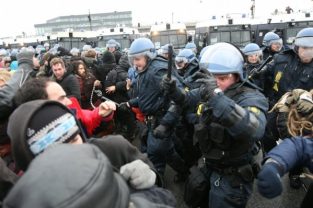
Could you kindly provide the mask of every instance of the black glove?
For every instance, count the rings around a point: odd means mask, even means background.
[[[200,94],[201,100],[205,102],[209,101],[215,94],[214,93],[214,89],[218,88],[216,81],[216,79],[212,76],[208,76],[208,77],[204,79],[200,79],[195,82],[202,83],[199,90]]]
[[[181,105],[183,104],[185,99],[185,95],[183,91],[177,87],[176,86],[176,80],[170,79],[169,79],[165,76],[164,76],[161,83],[161,87],[164,91],[165,95],[167,96],[177,104]]]
[[[118,107],[119,107],[120,110],[124,111],[128,111],[130,108],[130,106],[128,102],[124,102],[120,103]]]
[[[159,125],[153,130],[153,134],[156,138],[161,139],[168,137],[169,137],[171,132],[168,127],[161,124]]]
[[[165,94],[167,95],[171,94],[176,91],[176,80],[170,79],[169,79],[165,76],[162,78],[161,87],[164,91]]]
[[[193,78],[197,80],[202,79],[208,79],[210,75],[206,72],[201,71],[197,71],[193,76]]]

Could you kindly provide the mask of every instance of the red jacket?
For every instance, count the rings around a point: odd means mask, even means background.
[[[105,117],[100,116],[99,113],[99,109],[98,107],[93,110],[88,110],[82,109],[77,99],[78,98],[72,97],[68,98],[72,101],[72,104],[68,105],[67,107],[71,109],[75,110],[76,116],[77,119],[80,120],[85,129],[86,129],[88,136],[90,136],[92,135],[94,130],[99,126],[102,121],[107,122],[113,119],[114,112]]]

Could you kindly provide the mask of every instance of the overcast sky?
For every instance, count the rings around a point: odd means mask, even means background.
[[[176,21],[187,22],[202,21],[209,18],[214,15],[223,15],[227,13],[250,13],[250,8],[252,4],[252,0],[152,0],[63,0],[54,0],[50,1],[40,0],[21,0],[17,1],[11,0],[1,1],[1,9],[0,14],[1,24],[0,37],[19,35],[23,32],[30,34],[35,34],[34,24],[44,23],[49,19],[60,16],[83,14],[87,14],[89,9],[91,13],[102,13],[116,11],[132,11],[133,15],[133,26],[139,22],[143,25],[148,24],[152,24],[155,22],[171,22],[172,18]],[[256,15],[264,15],[273,12],[276,8],[282,11],[289,5],[295,10],[302,9],[308,9],[313,8],[313,0],[255,0],[256,4]]]

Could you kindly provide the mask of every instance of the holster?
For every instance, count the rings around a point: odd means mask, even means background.
[[[194,166],[190,168],[190,174],[187,179],[185,184],[184,199],[185,203],[191,207],[206,207],[208,203],[208,193],[210,185],[209,181],[206,177],[206,175],[205,171],[207,171],[206,167],[204,167]]]

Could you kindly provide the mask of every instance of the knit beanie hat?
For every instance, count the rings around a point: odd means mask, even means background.
[[[28,48],[22,48],[20,52],[17,54],[17,58],[18,64],[24,63],[28,63],[32,65],[33,63],[33,58],[35,54],[35,51]]]
[[[114,54],[109,51],[105,51],[103,54],[102,59],[103,63],[106,64],[112,64],[116,63],[115,57]]]
[[[60,103],[55,101],[43,100],[34,100],[20,105],[12,114],[9,119],[7,132],[11,140],[13,156],[19,168],[25,171],[34,157],[43,152],[49,147],[53,146],[60,143],[67,143],[77,136],[77,134],[81,132],[78,122],[68,108]]]
[[[100,149],[93,145],[89,144],[74,145],[66,144],[61,144],[54,148],[50,148],[32,162],[28,169],[11,190],[4,202],[4,207],[18,207],[31,208],[35,207],[66,208],[83,208],[87,207],[98,208],[125,208],[129,206],[129,197],[130,191],[128,185],[121,175],[113,171],[113,168],[108,158],[102,153]]]

